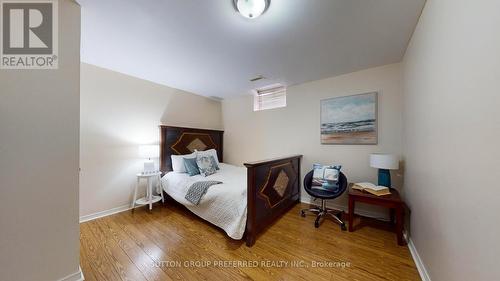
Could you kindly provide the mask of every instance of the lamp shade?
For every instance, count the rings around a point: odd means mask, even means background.
[[[159,146],[157,145],[140,145],[139,148],[139,156],[142,158],[149,158],[147,159],[155,158],[159,158]]]
[[[384,169],[391,170],[395,170],[399,168],[399,157],[395,155],[391,154],[371,154],[370,157],[370,166],[374,168]]]

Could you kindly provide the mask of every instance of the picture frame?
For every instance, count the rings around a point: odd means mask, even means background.
[[[320,134],[321,144],[350,145],[374,145],[378,144],[378,92],[374,91],[355,95],[343,96],[320,100]]]

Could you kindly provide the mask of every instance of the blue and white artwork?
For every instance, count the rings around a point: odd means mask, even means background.
[[[321,144],[377,144],[377,92],[371,92],[371,93],[327,99],[321,101]]]

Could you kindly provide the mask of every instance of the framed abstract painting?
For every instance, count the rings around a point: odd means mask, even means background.
[[[326,99],[321,101],[321,144],[377,144],[378,140],[377,125],[377,107],[378,92],[371,92],[363,94]]]

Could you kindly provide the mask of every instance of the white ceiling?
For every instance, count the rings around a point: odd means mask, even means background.
[[[206,96],[226,97],[244,94],[257,87],[278,82],[288,85],[292,85],[347,73],[375,66],[397,62],[401,60],[424,4],[425,0],[271,0],[271,5],[265,14],[254,20],[244,18],[235,11],[230,0],[77,0],[82,6],[82,61],[144,79]],[[248,80],[260,73],[268,79],[253,83]]]

